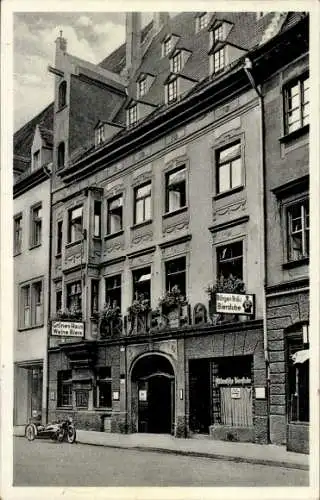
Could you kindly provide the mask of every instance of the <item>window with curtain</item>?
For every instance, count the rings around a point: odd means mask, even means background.
[[[151,219],[151,182],[147,183],[134,189],[134,224],[138,224]]]
[[[111,234],[119,232],[123,229],[123,195],[121,194],[115,197],[111,198],[107,201],[107,234]]]
[[[78,241],[82,239],[83,233],[83,207],[81,206],[68,211],[68,242],[70,243]]]
[[[182,166],[170,172],[166,176],[166,195],[165,206],[166,212],[171,212],[179,209],[186,206],[187,202],[186,197],[186,166],[182,164]]]
[[[233,144],[218,150],[216,157],[216,168],[217,190],[217,194],[223,193],[243,185],[242,174],[241,142],[239,141]]]

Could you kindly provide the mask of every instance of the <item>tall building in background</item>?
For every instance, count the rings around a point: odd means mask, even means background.
[[[57,38],[55,64],[49,68],[55,79],[52,176],[50,298],[48,369],[48,417],[53,419],[72,414],[79,428],[117,432],[171,433],[177,436],[206,434],[215,439],[284,444],[291,405],[291,361],[305,367],[301,346],[296,346],[287,364],[286,329],[301,319],[307,323],[308,299],[303,294],[301,318],[276,327],[275,305],[283,307],[285,284],[297,258],[289,258],[282,267],[282,242],[286,231],[292,239],[287,251],[297,245],[295,231],[300,231],[305,252],[308,248],[306,194],[300,198],[300,181],[294,184],[303,215],[297,217],[289,192],[283,197],[283,186],[293,179],[307,180],[308,166],[304,151],[307,143],[307,83],[300,83],[299,70],[308,50],[308,16],[303,13],[266,12],[181,13],[172,18],[167,13],[156,12],[151,22],[142,30],[140,13],[126,14],[126,42],[98,65],[94,65],[68,54],[63,33]],[[300,443],[300,429],[289,426],[293,441]],[[303,267],[303,279],[307,279],[307,267]]]

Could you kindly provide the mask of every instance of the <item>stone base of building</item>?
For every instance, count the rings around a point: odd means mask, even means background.
[[[210,437],[216,440],[246,442],[254,442],[254,427],[238,427],[223,425],[213,425],[209,427]]]
[[[174,437],[182,438],[186,438],[188,435],[188,430],[185,416],[179,416],[176,418],[174,434],[176,436]]]
[[[290,451],[307,454],[309,453],[309,424],[305,423],[298,422],[294,422],[287,425],[287,450]]]

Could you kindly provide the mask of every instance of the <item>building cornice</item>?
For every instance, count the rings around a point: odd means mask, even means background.
[[[31,172],[27,175],[22,174],[23,178],[17,180],[13,187],[13,197],[14,199],[19,196],[33,188],[43,182],[50,179],[49,178],[44,169],[41,168]]]

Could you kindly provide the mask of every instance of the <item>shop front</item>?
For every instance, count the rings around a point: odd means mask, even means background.
[[[15,425],[25,425],[28,421],[41,422],[45,422],[45,414],[43,402],[44,397],[43,378],[43,361],[35,362],[30,361],[23,363],[16,363],[15,368],[15,402],[14,406],[15,410],[14,415],[14,419]]]

